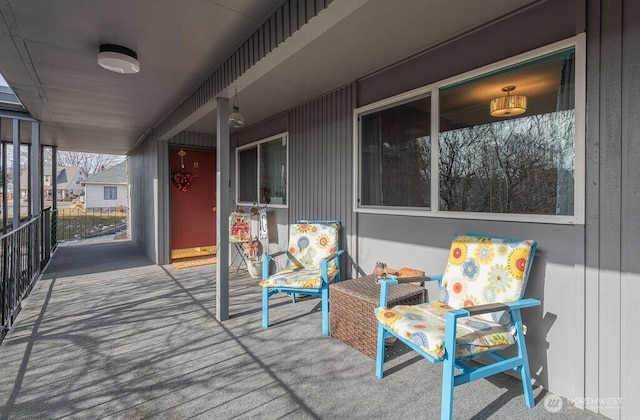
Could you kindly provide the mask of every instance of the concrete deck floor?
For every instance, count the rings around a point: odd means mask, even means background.
[[[385,364],[386,376],[382,381],[374,376],[374,360],[334,338],[321,336],[319,299],[304,299],[294,305],[285,297],[275,300],[271,312],[272,327],[263,330],[260,321],[260,291],[256,280],[247,276],[231,277],[231,319],[220,324],[215,318],[215,266],[203,266],[179,270],[171,266],[155,266],[128,240],[60,248],[26,302],[14,328],[0,347],[0,419],[97,418],[183,418],[226,419],[239,418],[342,419],[377,418],[439,419],[441,368],[396,347],[392,360]],[[545,393],[537,392],[535,408],[525,407],[520,382],[505,374],[455,388],[455,418],[586,419],[603,417],[574,408],[566,400],[557,414],[545,409]]]

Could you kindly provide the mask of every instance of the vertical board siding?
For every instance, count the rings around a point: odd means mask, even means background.
[[[181,145],[188,146],[206,148],[215,148],[216,144],[216,140],[215,135],[206,133],[201,133],[189,131],[183,131],[178,134],[170,139],[169,143],[177,145]]]
[[[640,4],[636,1],[627,0],[623,2],[622,35],[622,70],[620,91],[622,96],[622,165],[621,242],[621,304],[620,308],[621,320],[620,325],[621,371],[620,395],[623,403],[622,418],[630,418],[637,417],[640,410],[640,380],[637,374],[640,370],[640,360],[637,356],[637,350],[640,346],[640,335],[636,327],[636,320],[640,319],[640,261],[638,257],[640,248],[640,165],[640,143],[639,138],[640,122],[637,117],[640,112],[640,54],[638,47],[640,43]]]
[[[599,292],[598,288],[599,280],[599,251],[600,233],[598,222],[600,216],[599,199],[600,178],[599,180],[600,144],[598,134],[600,130],[600,90],[599,86],[600,70],[600,0],[590,0],[588,5],[587,28],[587,97],[588,104],[587,113],[586,168],[585,217],[585,366],[595,367],[599,365],[600,356],[598,343],[599,337]],[[598,397],[599,369],[585,369],[584,396]]]
[[[289,193],[289,224],[299,219],[336,219],[341,221],[342,226],[341,243],[347,254],[351,253],[347,238],[351,237],[354,225],[353,221],[352,200],[353,190],[351,176],[345,176],[345,168],[350,168],[353,160],[352,131],[352,114],[354,106],[353,94],[356,87],[352,84],[292,109],[289,113],[290,128],[289,161],[290,188]],[[351,276],[350,256],[345,256],[342,261],[345,276]]]
[[[290,0],[285,2],[272,13],[259,28],[223,62],[206,81],[155,128],[152,134],[159,138],[195,112],[202,106],[212,100],[249,69],[282,43],[307,22],[327,7],[332,2],[321,0]],[[213,89],[208,88],[211,84]]]
[[[132,205],[130,211],[132,228],[131,229],[131,239],[154,263],[158,263],[156,234],[157,230],[155,209],[158,203],[155,191],[158,178],[158,143],[155,137],[151,136],[142,142],[129,154],[130,167],[130,193]]]

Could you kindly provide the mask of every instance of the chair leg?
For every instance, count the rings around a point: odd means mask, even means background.
[[[452,418],[453,412],[453,401],[455,381],[456,341],[457,318],[453,311],[449,311],[446,316],[445,355],[443,362],[442,393],[441,400],[441,420],[448,420]]]
[[[447,354],[443,363],[442,393],[441,408],[441,420],[447,420],[452,418],[453,410],[454,381],[455,369],[455,356],[451,356]]]
[[[329,291],[328,286],[324,285],[326,286],[322,289],[321,296],[322,320],[322,331],[323,335],[328,336],[329,334]]]
[[[522,331],[523,329],[520,311],[516,310],[512,312],[512,317],[516,326],[516,336],[518,352],[522,360],[522,364],[518,368],[521,377],[525,402],[528,407],[534,407],[535,403],[533,393],[531,381],[530,369],[528,361],[528,357],[524,335]]]
[[[534,407],[535,403],[532,388],[530,371],[528,364],[525,357],[525,362],[519,368],[522,381],[525,400],[526,405],[531,408]]]
[[[378,329],[377,341],[376,364],[376,375],[379,379],[383,378],[384,371],[383,367],[384,363],[385,341],[385,331],[383,326],[379,322]]]
[[[268,308],[269,302],[268,304],[269,298],[269,289],[263,286],[262,291],[262,324],[263,328],[268,328],[269,324],[269,306]]]

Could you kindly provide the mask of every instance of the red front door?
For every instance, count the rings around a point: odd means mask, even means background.
[[[171,180],[170,193],[171,228],[171,249],[172,259],[186,257],[211,254],[215,253],[216,237],[216,156],[215,152],[177,148],[172,147],[169,151],[170,155]]]

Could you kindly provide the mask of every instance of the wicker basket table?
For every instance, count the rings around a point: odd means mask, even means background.
[[[331,335],[371,357],[376,359],[376,348],[378,325],[374,312],[374,308],[379,306],[380,285],[376,281],[376,276],[371,275],[336,283],[330,285],[330,327]],[[409,284],[398,284],[390,287],[388,293],[388,307],[400,304],[411,304],[423,303],[424,288]]]

